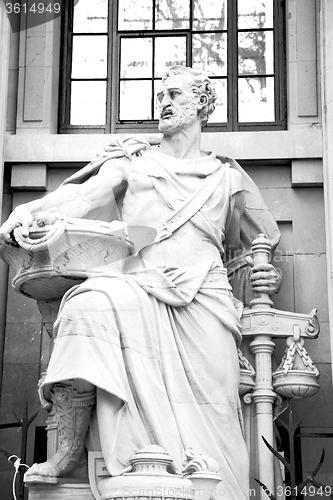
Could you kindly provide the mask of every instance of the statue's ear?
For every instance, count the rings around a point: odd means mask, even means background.
[[[202,94],[201,93],[199,102],[202,106],[203,107],[208,104],[208,96],[206,94]]]

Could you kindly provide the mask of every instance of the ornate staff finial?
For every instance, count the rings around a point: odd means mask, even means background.
[[[270,262],[271,254],[271,242],[267,239],[263,233],[260,233],[257,239],[254,240],[252,244],[252,254],[254,266],[260,264],[267,264]],[[269,294],[265,292],[255,292],[255,298],[250,301],[250,305],[251,309],[253,308],[272,307],[273,303],[269,296]]]

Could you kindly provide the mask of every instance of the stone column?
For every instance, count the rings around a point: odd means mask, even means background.
[[[5,8],[5,3],[0,1],[0,216],[2,213],[3,189],[4,161],[4,146],[6,127],[6,116],[7,104],[8,84],[9,53],[10,37],[10,30],[11,30],[8,17]],[[0,396],[1,394],[2,376],[5,333],[5,319],[6,297],[6,280],[2,278],[3,286],[0,285]],[[5,268],[5,263],[0,263],[0,272],[3,277],[7,275]]]
[[[274,472],[274,457],[263,441],[262,435],[272,447],[274,442],[273,423],[273,406],[276,396],[272,386],[272,357],[275,346],[275,344],[272,340],[270,332],[256,335],[250,344],[250,349],[255,358],[255,366],[256,376],[255,387],[252,396],[256,409],[257,431],[257,443],[259,474],[259,480],[267,487],[270,492],[274,493],[275,489]],[[268,264],[271,251],[271,246],[269,241],[262,234],[253,242],[252,251],[254,264]],[[258,293],[256,297],[250,303],[251,312],[258,310],[263,313],[259,321],[263,327],[268,326],[268,320],[264,315],[265,311],[268,312],[273,304],[267,293]],[[268,495],[262,490],[260,490],[260,500],[264,500]]]
[[[325,208],[326,241],[327,251],[327,267],[329,318],[331,326],[333,325],[333,32],[332,28],[333,24],[333,4],[332,0],[321,0],[320,23],[321,72],[323,131],[323,158],[324,180]],[[331,349],[333,358],[333,338],[331,335]]]

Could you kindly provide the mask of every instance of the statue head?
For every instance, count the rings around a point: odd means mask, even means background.
[[[181,66],[174,66],[168,69],[162,80],[164,85],[170,78],[179,76],[184,85],[185,81],[191,88],[193,93],[199,97],[199,104],[198,115],[201,121],[201,129],[207,124],[209,117],[215,109],[215,103],[217,96],[210,79],[205,74],[200,71],[192,69],[191,67]]]

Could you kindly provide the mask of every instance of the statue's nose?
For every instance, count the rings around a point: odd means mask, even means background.
[[[164,108],[170,105],[170,100],[171,100],[169,95],[168,94],[164,94],[160,104],[161,104],[161,109],[164,110]]]

